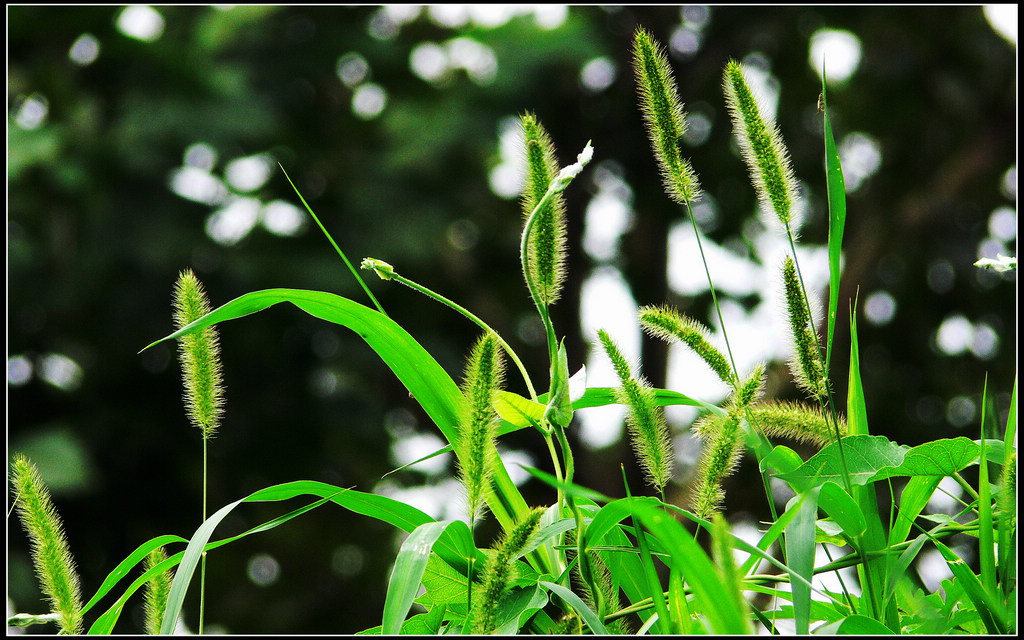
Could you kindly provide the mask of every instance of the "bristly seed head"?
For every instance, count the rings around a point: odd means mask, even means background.
[[[43,482],[35,465],[24,454],[16,454],[11,464],[11,484],[17,508],[22,524],[29,536],[33,562],[44,595],[50,603],[52,613],[57,614],[62,634],[80,634],[82,626],[82,609],[78,574],[63,529],[62,523],[51,500],[49,491]]]
[[[536,294],[543,305],[551,305],[558,300],[565,275],[565,260],[567,236],[564,199],[560,193],[556,193],[542,210],[538,212],[528,239],[526,259],[525,263],[537,288]],[[521,116],[527,172],[522,199],[523,220],[527,220],[547,192],[553,179],[559,175],[559,167],[551,138],[533,114],[527,113]]]
[[[751,178],[763,210],[772,211],[784,227],[789,228],[797,195],[796,183],[789,159],[789,155],[775,124],[764,120],[754,95],[748,86],[741,65],[731,59],[724,69],[724,88],[728,110],[732,117],[735,135],[749,170]]]
[[[642,109],[648,134],[663,177],[666,192],[673,201],[682,204],[688,204],[700,196],[700,187],[696,175],[689,162],[681,157],[678,140],[686,131],[685,116],[668,60],[663,50],[644,29],[638,27],[634,39],[634,65]]]
[[[795,352],[790,364],[791,371],[798,386],[806,391],[815,399],[825,398],[828,394],[828,385],[820,351],[811,322],[812,318],[803,293],[793,259],[787,255],[783,267],[784,290]]]
[[[611,338],[604,330],[599,330],[599,338],[616,371],[621,384],[615,391],[616,401],[628,406],[627,425],[635,452],[649,484],[661,493],[672,476],[674,456],[667,426],[663,412],[658,408],[654,389],[642,378],[634,378],[628,364]]]
[[[724,355],[709,341],[710,331],[703,324],[668,307],[646,306],[639,310],[640,325],[650,335],[670,343],[680,341],[688,346],[703,359],[714,372],[726,383],[735,388],[737,379]]]
[[[492,481],[494,444],[498,417],[494,407],[494,400],[503,383],[504,368],[499,342],[493,333],[487,333],[476,342],[468,358],[462,390],[467,400],[467,415],[461,420],[458,462],[459,474],[466,490],[468,508],[471,520],[475,520],[481,514]]]
[[[211,326],[179,338],[179,359],[182,365],[184,388],[184,399],[191,422],[201,430],[204,440],[213,437],[223,413],[223,389],[218,340],[215,328]],[[185,270],[179,274],[174,294],[174,319],[176,328],[180,329],[209,313],[210,305],[202,285],[191,270]]]

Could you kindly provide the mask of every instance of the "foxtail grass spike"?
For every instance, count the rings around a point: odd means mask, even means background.
[[[702,453],[698,463],[694,489],[690,502],[692,509],[697,516],[705,519],[718,512],[725,495],[722,483],[735,469],[742,453],[739,425],[740,413],[734,409],[722,417],[711,412],[694,423],[693,428],[704,443]]]
[[[182,364],[185,402],[190,421],[201,430],[204,440],[214,436],[223,412],[223,386],[217,332],[212,326],[179,338],[179,358]],[[210,305],[202,285],[191,270],[185,270],[179,274],[174,295],[174,319],[177,330],[207,314],[210,310]]]
[[[1016,450],[1011,450],[1008,454],[1001,473],[1000,482],[1000,491],[997,497],[997,505],[1004,519],[1002,527],[1009,531],[1016,527],[1016,500],[1017,496],[1016,485]]]
[[[763,210],[774,213],[783,226],[788,228],[793,217],[797,189],[787,150],[775,124],[764,120],[754,95],[747,84],[742,66],[731,59],[724,69],[724,88],[728,110],[732,117],[735,135],[749,170],[751,178]]]
[[[604,330],[599,330],[599,338],[619,378],[621,386],[614,391],[617,402],[628,406],[627,423],[634,449],[641,467],[644,471],[648,483],[661,493],[671,478],[674,458],[668,430],[663,414],[658,408],[654,389],[642,378],[634,378],[628,364],[616,345]]]
[[[783,268],[784,290],[795,352],[790,364],[791,371],[798,386],[806,391],[813,399],[822,400],[828,397],[828,386],[820,351],[812,324],[812,317],[803,293],[793,259],[787,255]]]
[[[470,617],[473,633],[477,634],[493,632],[497,624],[500,600],[510,587],[509,583],[513,578],[513,566],[538,528],[545,507],[538,507],[533,510],[511,530],[505,532],[496,549],[497,553],[490,558],[482,574],[482,584],[480,596],[474,598],[475,607]]]
[[[468,360],[464,377],[463,392],[467,399],[468,411],[461,424],[460,453],[458,460],[459,472],[467,493],[468,510],[472,521],[479,515],[485,503],[486,495],[491,485],[494,444],[498,417],[493,407],[494,400],[503,383],[503,362],[501,358],[501,348],[494,333],[487,333],[475,343]]]
[[[161,572],[146,583],[144,598],[145,624],[146,633],[150,635],[159,635],[173,578],[171,570],[166,570]],[[146,557],[143,566],[144,573],[168,558],[162,547],[152,550]]]
[[[678,140],[686,131],[685,114],[667,58],[662,48],[644,29],[638,28],[634,37],[633,59],[641,106],[654,153],[662,174],[666,192],[672,200],[680,204],[688,204],[700,196],[699,182],[689,162],[681,157]]]
[[[755,367],[748,379],[738,386],[734,395],[735,404],[740,407],[747,407],[757,400],[763,395],[766,371],[766,366],[764,362],[760,362]]]
[[[526,261],[527,268],[531,270],[532,280],[537,288],[537,294],[542,304],[551,305],[558,300],[565,275],[565,262],[567,237],[564,199],[559,193],[550,198],[549,203],[538,212],[528,241]],[[554,147],[549,135],[533,114],[527,113],[521,116],[521,122],[527,171],[522,200],[524,220],[528,219],[547,192],[552,181],[560,173]]]
[[[82,609],[78,574],[63,529],[62,523],[51,500],[49,492],[42,480],[35,465],[24,455],[16,454],[11,465],[11,483],[19,516],[30,540],[32,560],[44,595],[50,604],[51,612],[56,615],[62,634],[80,634],[82,630]]]
[[[687,345],[708,364],[711,369],[725,382],[731,386],[736,387],[737,379],[724,355],[709,342],[710,331],[703,324],[668,307],[645,306],[641,308],[639,314],[640,324],[649,335],[670,342],[678,341]]]
[[[769,438],[782,437],[805,443],[811,443],[821,448],[835,440],[834,426],[820,410],[795,403],[780,401],[763,403],[747,408],[747,415],[752,427]],[[839,418],[838,427],[841,435],[846,435],[847,427],[846,422]]]

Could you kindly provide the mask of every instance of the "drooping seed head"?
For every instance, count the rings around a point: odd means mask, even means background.
[[[639,316],[641,325],[648,334],[670,343],[679,341],[687,345],[725,382],[731,386],[737,385],[737,379],[724,355],[709,341],[710,331],[703,324],[668,307],[645,306],[640,309]]]
[[[803,443],[811,443],[821,448],[835,440],[835,429],[820,410],[792,402],[774,401],[761,403],[747,408],[747,415],[752,427],[768,437],[784,437]],[[847,431],[846,422],[839,419],[839,433],[844,436]]]
[[[678,140],[686,131],[685,116],[668,60],[662,48],[644,29],[638,28],[635,34],[633,53],[639,96],[648,134],[662,175],[666,192],[672,200],[681,204],[691,202],[700,196],[699,182],[689,162],[681,157]]]
[[[626,423],[636,455],[648,483],[661,493],[672,476],[674,457],[668,429],[663,413],[658,406],[654,389],[642,377],[634,378],[626,361],[612,339],[604,330],[599,330],[599,338],[620,379],[620,387],[616,388],[615,395],[617,402],[628,406]]]

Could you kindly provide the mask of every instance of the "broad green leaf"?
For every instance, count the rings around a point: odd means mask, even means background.
[[[912,448],[894,443],[882,436],[848,436],[841,440],[852,485],[861,485],[896,476],[950,476],[978,462],[981,451],[981,445],[965,437],[932,441]],[[779,478],[800,487],[805,487],[829,481],[842,482],[842,467],[838,443],[832,443],[821,450],[798,468],[788,473],[778,474]],[[1001,441],[990,440],[985,443],[989,450],[997,451],[1002,445]]]
[[[466,402],[459,388],[439,364],[399,325],[382,313],[336,295],[324,292],[292,289],[271,289],[246,294],[225,304],[192,323],[146,347],[190,333],[218,323],[246,316],[283,302],[289,302],[313,316],[349,328],[361,337],[383,360],[412,394],[451,444],[457,443],[459,437],[458,418]],[[528,512],[528,506],[500,463],[494,470],[494,493],[488,496],[488,505],[504,528],[509,529]]]
[[[595,613],[574,593],[570,590],[560,585],[547,581],[541,581],[539,584],[558,596],[573,608],[590,628],[595,635],[608,635],[608,631]]]
[[[421,636],[438,634],[443,623],[446,610],[444,606],[438,606],[432,608],[425,613],[415,615],[404,621],[399,632],[400,635],[417,635]],[[354,635],[382,635],[382,625],[378,626],[358,632]]]
[[[545,406],[514,393],[500,390],[494,403],[494,409],[502,419],[519,427],[527,427],[540,423],[543,417]]]
[[[463,617],[467,615],[467,589],[468,581],[466,575],[457,571],[435,555],[431,555],[422,577],[422,583],[427,591],[415,601],[431,608],[444,605],[454,615]]]
[[[471,534],[466,524],[460,521],[443,521],[426,523],[416,528],[404,541],[399,552],[389,581],[383,613],[382,626],[382,633],[390,635],[398,633],[419,590],[426,565],[435,543],[449,526],[466,530],[458,532],[457,537],[464,542],[471,542]]]
[[[762,458],[759,465],[759,470],[763,473],[767,468],[776,471],[776,475],[791,472],[797,469],[804,462],[795,451],[783,445],[776,445],[772,450],[769,455]]]
[[[499,623],[494,631],[495,635],[508,635],[517,634],[532,615],[547,605],[549,600],[545,591],[541,588],[539,583],[535,582],[530,587],[523,589],[516,589],[503,599],[499,607],[498,617]]]
[[[866,530],[866,524],[864,516],[853,497],[848,494],[842,486],[834,482],[827,482],[822,485],[818,501],[822,509],[831,516],[834,522],[840,526],[844,533],[852,538],[856,538]]]
[[[844,437],[841,443],[829,444],[792,472],[780,474],[779,478],[793,484],[795,488],[803,489],[830,481],[843,483],[843,467],[839,447],[842,446],[851,483],[855,485],[871,482],[884,470],[897,467],[902,464],[909,447],[898,445],[883,436],[852,435]]]
[[[822,78],[821,107],[823,113],[827,193],[829,212],[828,254],[830,276],[826,358],[826,372],[829,372],[841,277],[841,250],[846,216],[845,183],[840,161],[835,142],[827,107],[825,73],[823,68]]]

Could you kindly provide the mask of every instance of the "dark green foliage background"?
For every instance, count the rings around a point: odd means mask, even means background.
[[[143,541],[163,533],[189,536],[200,521],[202,443],[185,419],[176,354],[167,345],[138,356],[138,349],[171,330],[171,290],[179,269],[194,267],[216,306],[251,290],[280,287],[326,290],[366,300],[315,226],[296,238],[277,238],[259,227],[233,248],[221,247],[203,233],[209,208],[172,194],[167,179],[189,145],[202,140],[220,151],[217,173],[230,158],[270,151],[285,167],[351,260],[373,255],[476,312],[513,342],[540,385],[546,383],[544,350],[517,339],[518,323],[532,313],[517,261],[520,219],[517,203],[500,199],[487,187],[501,118],[531,110],[544,122],[565,165],[592,138],[598,160],[615,159],[635,193],[636,226],[625,236],[620,265],[639,304],[668,302],[705,319],[711,298],[680,299],[666,288],[664,238],[682,212],[665,197],[638,114],[629,57],[632,32],[642,24],[663,44],[681,19],[679,7],[571,8],[565,25],[547,32],[525,17],[494,29],[438,27],[423,14],[386,42],[367,35],[374,7],[258,8],[159,7],[167,29],[155,43],[136,42],[115,30],[119,7],[8,7],[8,103],[38,90],[49,99],[49,120],[41,129],[21,132],[8,115],[8,356],[66,353],[84,367],[82,385],[69,393],[39,380],[8,388],[8,447],[31,454],[51,482],[88,598],[109,571]],[[999,183],[1016,156],[1016,51],[988,27],[980,7],[712,8],[699,54],[673,63],[683,102],[704,102],[714,123],[706,144],[684,150],[721,209],[713,240],[734,239],[757,204],[735,150],[719,84],[725,60],[761,50],[782,87],[778,119],[796,170],[812,191],[807,241],[823,244],[826,232],[817,77],[807,64],[808,39],[820,27],[849,29],[860,38],[864,56],[855,76],[829,93],[837,138],[860,129],[882,144],[883,166],[850,200],[835,361],[837,398],[844,398],[849,336],[844,320],[850,297],[885,287],[899,302],[895,321],[881,328],[860,321],[862,366],[872,431],[911,446],[941,436],[978,435],[975,424],[958,432],[943,419],[925,423],[917,410],[922,396],[979,398],[986,371],[1004,414],[1016,366],[1015,278],[979,273],[972,265],[991,210],[1016,203],[1000,195]],[[406,408],[428,432],[427,419],[376,356],[356,336],[284,307],[220,327],[227,393],[226,420],[210,448],[210,511],[270,484],[308,478],[368,490],[393,466],[388,458],[387,411]],[[353,632],[379,623],[388,571],[396,550],[390,527],[326,506],[281,528],[213,552],[209,563],[207,620],[235,633]],[[370,280],[384,307],[457,379],[477,328],[413,292]],[[464,33],[493,48],[500,68],[493,84],[481,88],[460,72],[444,87],[431,86],[410,72],[409,51],[423,41],[443,42]],[[593,188],[586,173],[568,190],[570,280],[553,317],[575,371],[590,348],[579,335],[579,287],[591,264],[580,245],[584,207]],[[941,320],[956,311],[997,328],[1001,348],[992,360],[937,355],[930,342]],[[361,53],[390,98],[380,118],[365,122],[351,114],[351,93],[334,74],[337,58],[350,50]],[[18,611],[42,611],[19,522],[8,519],[8,594]],[[578,448],[578,481],[613,495],[622,494],[612,471],[623,460],[642,484],[625,442],[597,453]],[[580,88],[580,67],[600,54],[616,61],[615,84],[596,94]],[[246,579],[246,563],[255,553],[270,553],[281,565],[280,581],[263,589]],[[282,513],[282,506],[245,506],[224,523],[222,534],[235,533]],[[955,266],[955,287],[943,296],[926,287],[926,265],[941,257]],[[85,31],[103,46],[98,61],[82,69],[68,61],[68,48]],[[726,502],[729,513],[767,518],[760,491],[732,491]],[[365,552],[363,570],[348,578],[331,571],[332,553],[345,544]],[[460,217],[477,224],[480,241],[466,252],[453,249],[445,234]],[[312,393],[312,372],[325,365],[341,373],[342,391],[325,399]],[[643,370],[656,386],[664,383],[665,350],[645,340]],[[278,170],[258,197],[299,202]],[[774,367],[770,386],[781,397],[797,397],[783,366]],[[140,631],[138,599],[127,606],[119,631]],[[550,503],[550,491],[530,483],[523,489],[532,504]],[[748,463],[728,487],[759,486]],[[185,620],[195,630],[199,600],[191,589]],[[325,361],[315,346],[336,339],[338,347]],[[398,481],[416,485],[424,477],[412,471]]]

